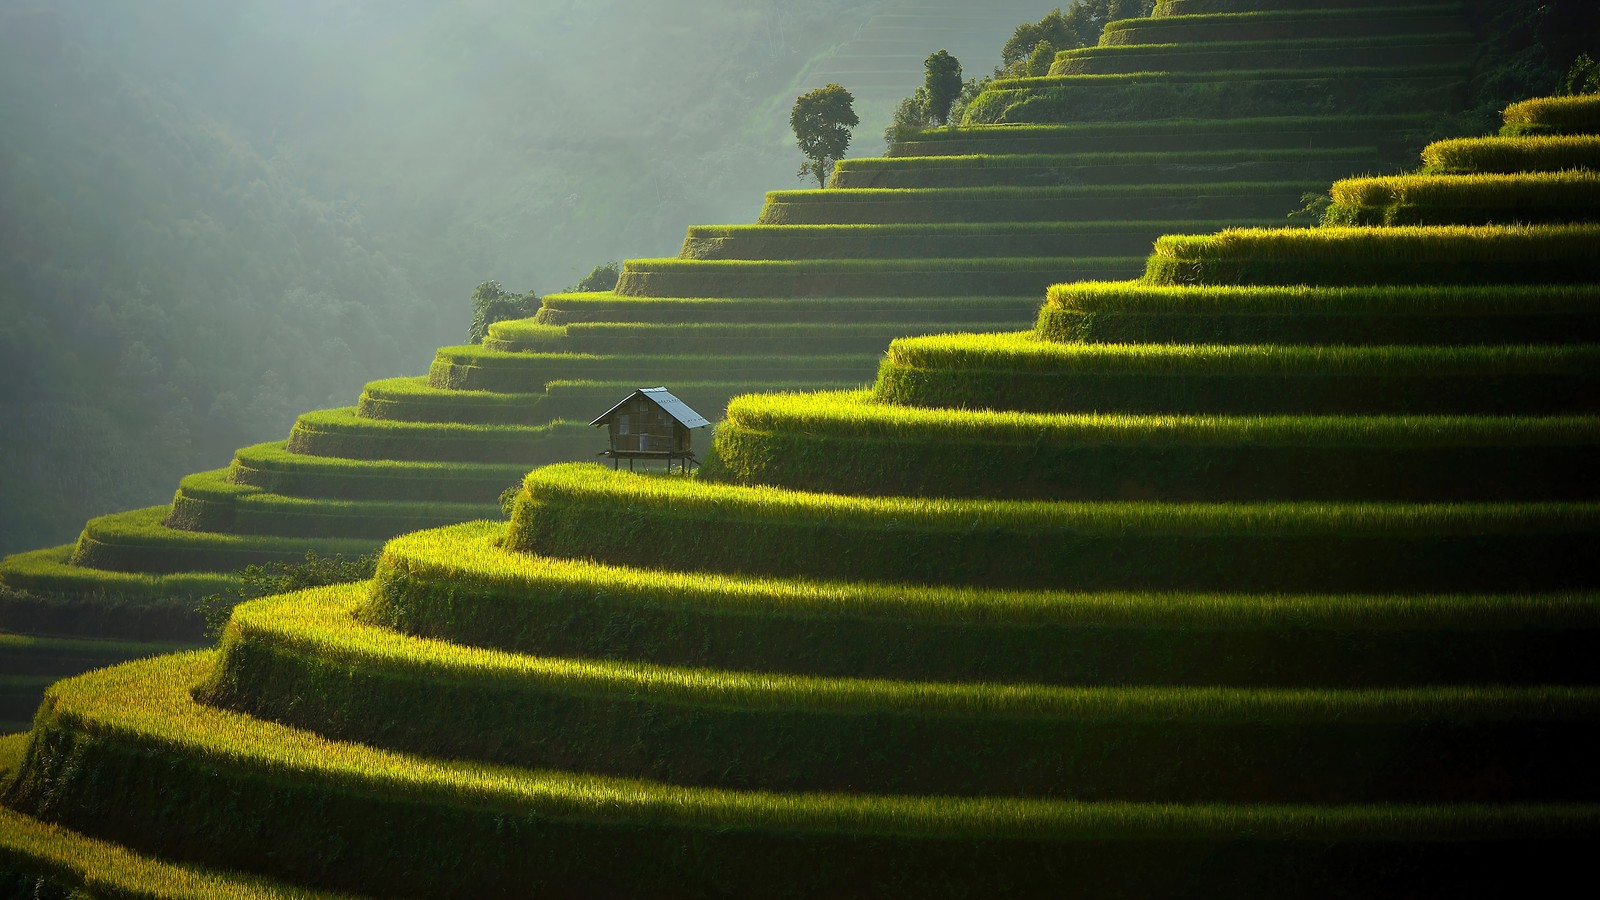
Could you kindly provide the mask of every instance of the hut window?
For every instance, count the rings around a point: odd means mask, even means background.
[[[630,434],[630,417],[626,414],[621,414],[618,419],[618,433],[622,435],[626,435]]]

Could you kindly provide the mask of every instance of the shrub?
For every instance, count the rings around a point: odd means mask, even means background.
[[[247,600],[271,595],[302,591],[310,588],[369,580],[376,570],[377,554],[362,555],[350,560],[339,554],[325,557],[310,549],[301,563],[274,562],[249,565],[240,570],[238,584],[227,592],[208,595],[200,599],[197,610],[205,620],[207,637],[219,638],[236,606]]]
[[[468,336],[469,343],[481,343],[487,334],[489,326],[496,322],[508,319],[526,318],[535,314],[539,306],[539,301],[532,291],[520,296],[505,291],[497,281],[486,281],[479,284],[472,295],[473,317]]]

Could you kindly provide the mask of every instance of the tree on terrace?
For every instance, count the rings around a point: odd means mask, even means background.
[[[844,157],[851,140],[851,130],[859,124],[859,118],[853,109],[853,95],[835,82],[799,96],[792,109],[790,120],[799,148],[806,158],[796,174],[799,178],[815,177],[820,187],[825,187],[835,163]]]
[[[923,88],[925,95],[925,109],[927,117],[934,125],[947,125],[951,108],[963,88],[962,69],[959,60],[944,49],[940,49],[925,60],[925,80]]]

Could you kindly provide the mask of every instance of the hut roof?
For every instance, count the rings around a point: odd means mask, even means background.
[[[665,387],[638,389],[589,424],[598,426],[606,423],[614,413],[628,402],[641,395],[653,402],[680,424],[688,428],[698,428],[712,424],[668,391]]]

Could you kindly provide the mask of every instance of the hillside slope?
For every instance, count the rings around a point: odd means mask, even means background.
[[[1434,143],[1416,174],[1337,182],[1327,225],[1162,237],[1139,280],[1055,285],[1032,332],[897,339],[871,391],[738,398],[699,477],[640,475],[569,463],[529,473],[510,523],[468,523],[391,540],[373,582],[258,600],[236,610],[219,651],[164,657],[81,676],[52,688],[27,747],[8,742],[6,868],[71,888],[109,843],[154,886],[196,866],[240,870],[294,888],[419,896],[835,896],[1392,897],[1552,890],[1580,876],[1600,827],[1600,788],[1588,756],[1600,709],[1590,649],[1600,623],[1592,556],[1600,520],[1590,462],[1600,438],[1596,206],[1576,201],[1555,216],[1546,183],[1600,167],[1600,97],[1533,101],[1507,110],[1507,122],[1538,135]],[[68,828],[68,839],[41,848],[39,830]]]
[[[1219,32],[1131,47],[1173,73],[1148,79],[1090,74],[999,82],[973,108],[996,111],[1016,96],[1045,98],[1076,90],[1101,105],[1063,114],[1033,98],[1002,115],[1036,122],[931,130],[898,143],[893,158],[844,160],[828,190],[772,191],[756,225],[691,227],[677,259],[630,259],[612,293],[547,295],[535,320],[496,323],[484,345],[441,348],[428,377],[370,382],[355,406],[301,415],[287,441],[242,448],[228,469],[184,478],[171,507],[121,513],[89,521],[77,545],[20,555],[0,566],[6,584],[42,595],[125,598],[124,609],[191,604],[195,591],[215,591],[219,576],[248,563],[299,560],[307,551],[361,553],[406,530],[496,514],[496,497],[533,464],[593,456],[598,440],[581,425],[636,387],[664,383],[713,420],[734,394],[753,390],[847,388],[869,380],[887,341],[907,334],[1028,327],[1045,286],[1062,280],[1127,277],[1138,272],[1151,241],[1160,233],[1277,222],[1330,179],[1354,171],[1383,171],[1415,151],[1432,115],[1451,109],[1473,68],[1477,45],[1460,4],[1435,3],[1400,38],[1376,40],[1392,23],[1366,16],[1334,49],[1373,43],[1355,68],[1329,71],[1323,58],[1282,51],[1282,35],[1240,31],[1228,44],[1249,60],[1205,56]],[[1289,20],[1308,42],[1348,12],[1336,10]],[[1354,89],[1319,100],[1334,84],[1379,82],[1388,88],[1371,96]],[[1063,71],[1094,54],[1071,50],[1056,63]]]

